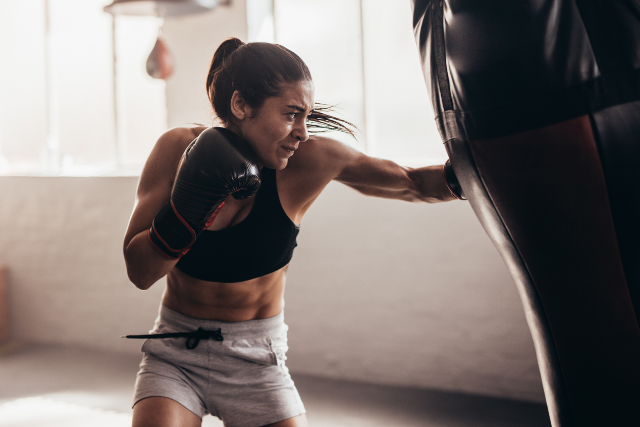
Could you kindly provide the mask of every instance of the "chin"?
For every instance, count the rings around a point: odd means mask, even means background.
[[[284,159],[279,161],[277,167],[273,168],[277,170],[281,170],[285,169],[288,164],[288,159]]]
[[[277,159],[267,162],[264,163],[264,166],[271,169],[279,170],[283,170],[288,164],[288,159],[277,158]]]

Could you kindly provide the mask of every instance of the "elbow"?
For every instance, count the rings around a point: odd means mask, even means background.
[[[129,279],[134,286],[138,289],[143,291],[148,289],[156,282],[153,280],[151,280],[147,278],[142,277],[141,275],[132,273],[133,272],[128,271],[128,275]]]
[[[130,282],[137,288],[141,290],[146,290],[150,288],[155,282],[155,281],[147,277],[143,274],[136,268],[132,268],[127,264],[127,274]]]
[[[143,268],[140,267],[141,263],[133,261],[128,259],[125,252],[125,263],[126,267],[127,275],[131,283],[137,288],[141,290],[147,290],[156,282],[158,278],[152,276],[149,272],[145,272]]]

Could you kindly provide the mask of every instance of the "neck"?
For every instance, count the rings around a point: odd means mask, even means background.
[[[261,170],[264,166],[264,163],[259,157],[251,145],[243,136],[241,130],[239,126],[232,122],[228,122],[223,124],[222,126],[235,134],[243,140],[247,148],[251,151],[253,160]]]

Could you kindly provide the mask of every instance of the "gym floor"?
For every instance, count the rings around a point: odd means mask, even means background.
[[[0,346],[0,427],[108,427],[130,427],[131,419],[130,399],[140,357],[103,352],[92,349],[30,344],[13,342]],[[421,426],[436,427],[546,427],[550,424],[545,405],[516,401],[428,390],[381,386],[325,379],[301,375],[293,375],[307,410],[310,427],[376,427],[380,426],[407,427]],[[203,427],[222,427],[222,423],[216,418],[207,415],[203,421]]]

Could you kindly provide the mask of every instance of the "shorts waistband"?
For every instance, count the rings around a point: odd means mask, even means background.
[[[170,309],[161,304],[159,311],[159,323],[176,330],[185,332],[194,331],[200,328],[207,330],[213,330],[220,329],[221,333],[224,338],[242,337],[247,338],[267,336],[276,334],[280,332],[286,332],[288,328],[284,321],[284,312],[270,318],[252,320],[237,322],[229,322],[192,318]]]

